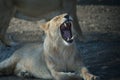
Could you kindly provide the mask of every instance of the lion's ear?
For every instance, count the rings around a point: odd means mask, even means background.
[[[47,31],[49,28],[49,22],[48,22],[46,23],[45,23],[41,25],[40,26],[41,29],[45,31]]]

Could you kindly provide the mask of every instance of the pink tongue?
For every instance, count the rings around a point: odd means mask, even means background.
[[[70,31],[66,31],[68,30],[64,31],[64,37],[68,38],[72,37],[70,35]]]

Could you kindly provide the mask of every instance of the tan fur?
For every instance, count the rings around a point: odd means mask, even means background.
[[[45,31],[46,35],[44,42],[44,44],[29,44],[17,50],[11,57],[4,61],[0,63],[0,71],[1,75],[4,74],[14,73],[15,74],[21,77],[28,77],[33,76],[37,78],[51,79],[60,80],[73,80],[75,77],[75,80],[76,80],[76,78],[80,80],[82,78],[85,80],[96,80],[96,76],[93,75],[89,73],[87,69],[85,68],[83,64],[79,53],[77,50],[74,42],[70,45],[65,45],[61,36],[59,33],[60,26],[63,22],[65,18],[63,17],[68,14],[64,14],[57,16],[45,24],[41,25],[41,28]]]
[[[5,37],[6,31],[9,25],[9,21],[10,21],[12,17],[16,15],[16,17],[26,19],[32,20],[36,20],[43,19],[43,18],[48,20],[57,15],[65,12],[70,14],[73,18],[74,20],[75,30],[77,31],[78,35],[82,35],[80,27],[78,23],[76,12],[76,4],[77,0],[0,0],[0,12],[1,10],[0,15],[0,35],[3,35],[1,36],[0,37],[0,39],[4,44],[9,45],[13,45],[13,43],[12,43]]]

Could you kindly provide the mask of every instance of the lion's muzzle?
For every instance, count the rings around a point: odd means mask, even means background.
[[[72,17],[71,19],[69,15],[66,15],[65,17],[66,19],[67,20],[62,23],[64,24],[61,24],[60,29],[61,35],[64,41],[70,44],[71,43],[72,43],[74,38],[72,32],[73,22]]]

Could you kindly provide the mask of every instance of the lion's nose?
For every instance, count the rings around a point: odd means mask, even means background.
[[[69,15],[68,14],[64,16],[65,18],[69,19]]]

